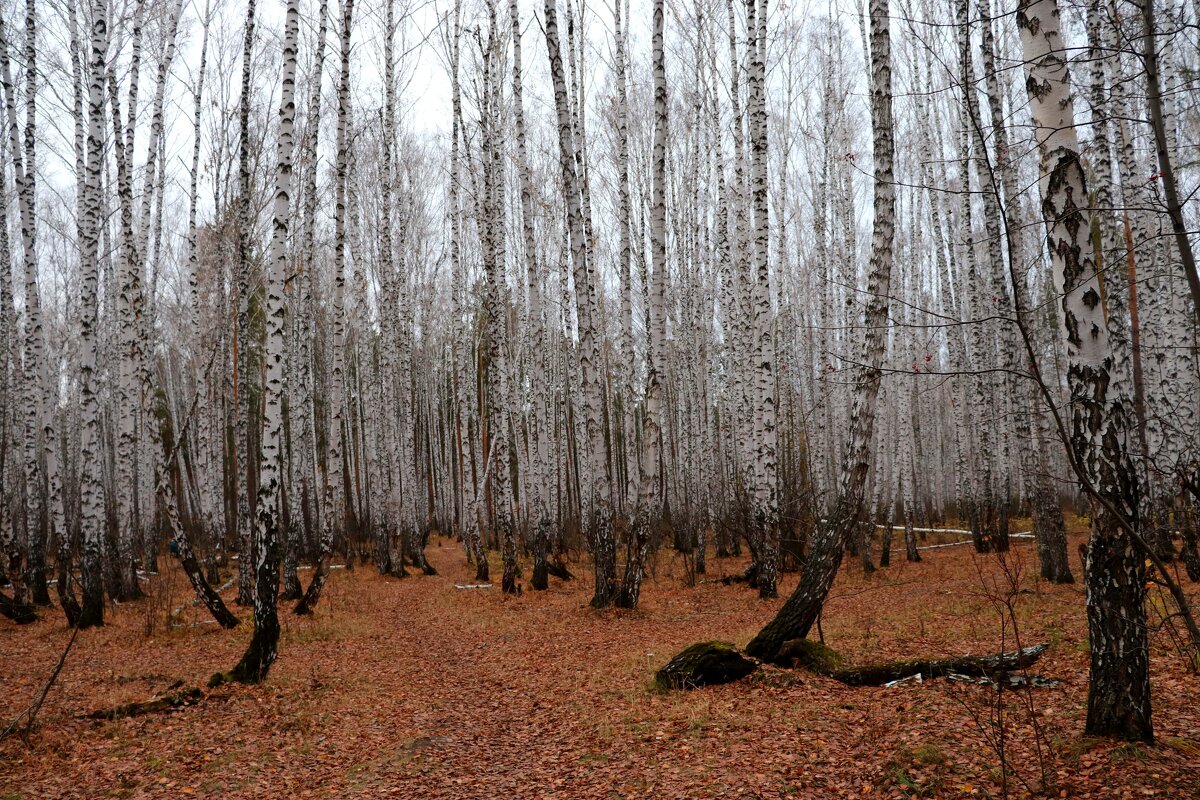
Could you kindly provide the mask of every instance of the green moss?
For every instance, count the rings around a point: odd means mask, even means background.
[[[785,653],[791,658],[795,660],[796,665],[823,674],[838,669],[844,665],[844,658],[834,650],[821,642],[808,639],[797,639],[785,643],[781,652]]]

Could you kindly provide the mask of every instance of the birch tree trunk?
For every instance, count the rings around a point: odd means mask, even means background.
[[[863,318],[864,329],[862,366],[856,380],[839,491],[826,522],[819,523],[802,580],[776,616],[746,647],[747,654],[769,662],[777,658],[783,642],[805,637],[821,611],[842,560],[844,549],[859,520],[870,461],[881,375],[880,370],[886,346],[894,228],[895,188],[893,181],[894,142],[893,137],[889,0],[870,0],[871,92],[872,126],[874,145],[874,217],[867,304]]]
[[[250,133],[249,126],[252,59],[256,19],[256,0],[247,0],[247,6],[242,57],[241,90],[239,105],[239,166],[237,216],[237,265],[236,290],[237,304],[233,337],[233,383],[235,428],[231,461],[231,489],[234,495],[235,528],[239,544],[238,604],[253,605],[253,548],[254,534],[249,503],[250,481],[250,419],[252,412],[249,389],[249,315],[251,287],[250,241],[253,227],[251,190]]]
[[[84,221],[80,228],[80,298],[79,355],[81,411],[80,424],[80,481],[82,549],[82,608],[77,627],[84,628],[102,625],[104,608],[102,562],[104,530],[104,490],[101,478],[100,429],[97,365],[97,311],[99,272],[99,249],[103,209],[101,190],[104,145],[103,134],[105,64],[109,45],[106,0],[92,0],[92,25],[88,77],[87,170],[84,203]]]
[[[512,35],[513,59],[513,103],[518,166],[521,184],[520,197],[523,241],[526,266],[527,303],[526,330],[532,400],[528,430],[530,458],[521,473],[528,478],[522,492],[522,503],[533,561],[531,587],[539,591],[548,588],[549,511],[546,496],[545,450],[548,445],[546,430],[545,407],[546,400],[545,343],[542,333],[543,315],[533,208],[534,189],[527,151],[523,93],[521,31],[517,0],[510,0],[509,7]]]
[[[1154,0],[1140,0],[1143,25],[1143,42],[1142,55],[1146,73],[1148,107],[1159,176],[1162,180],[1166,208],[1178,254],[1190,291],[1194,318],[1200,323],[1200,279],[1177,185],[1164,109],[1155,26]],[[1166,32],[1167,37],[1174,35]]]
[[[297,423],[302,477],[301,494],[306,531],[310,542],[314,541],[313,529],[323,530],[322,502],[325,495],[322,480],[318,477],[317,436],[313,370],[315,305],[314,301],[316,217],[318,164],[317,149],[319,141],[322,104],[321,100],[328,21],[328,0],[321,0],[318,13],[319,19],[310,82],[300,160],[304,172],[299,262],[299,311],[296,322],[297,351],[296,358],[299,373],[293,379],[299,400],[290,413]]]
[[[316,606],[327,578],[334,544],[335,526],[345,532],[350,498],[346,495],[344,444],[346,408],[345,354],[346,330],[345,298],[346,206],[351,121],[350,88],[350,45],[354,0],[345,0],[340,39],[340,67],[338,91],[338,121],[336,139],[334,278],[332,305],[332,345],[328,399],[331,410],[328,436],[327,465],[322,494],[322,527],[319,556],[312,580],[303,597],[293,611],[298,614],[310,614]]]
[[[121,248],[118,255],[120,288],[118,293],[119,361],[117,400],[117,440],[116,455],[118,474],[116,489],[118,513],[116,537],[115,570],[117,583],[112,592],[115,600],[122,602],[139,598],[141,594],[137,581],[134,547],[135,532],[140,525],[137,492],[138,401],[140,397],[137,385],[143,348],[139,328],[139,318],[144,313],[140,264],[133,225],[133,206],[130,156],[133,148],[120,145],[114,148],[117,167],[117,188]],[[122,134],[116,74],[109,72],[109,93],[113,139],[120,144]],[[136,105],[136,91],[132,89],[137,80],[136,73],[131,76],[131,111]],[[134,34],[135,53],[140,45],[139,34]],[[127,138],[132,141],[134,133],[130,130]]]
[[[66,528],[58,454],[58,438],[52,411],[54,393],[47,355],[36,245],[36,176],[32,108],[28,109],[24,157],[18,134],[18,123],[8,49],[9,35],[4,22],[0,20],[0,77],[3,81],[6,120],[19,213],[25,278],[25,330],[23,340],[24,369],[23,380],[27,394],[24,412],[24,480],[27,494],[33,505],[27,540],[21,545],[29,560],[26,588],[34,602],[47,602],[44,563],[44,549],[49,536],[70,541]],[[70,625],[78,618],[78,605],[71,585],[70,564],[60,547],[58,594]],[[26,27],[33,25],[33,10],[28,9]],[[42,491],[43,474],[47,490]],[[31,58],[27,45],[25,59]],[[27,102],[32,103],[35,95],[31,94]],[[36,69],[31,63],[26,70]],[[50,526],[46,531],[43,520]]]
[[[1017,11],[1032,116],[1041,156],[1041,207],[1060,306],[1061,332],[1068,356],[1067,380],[1070,393],[1070,452],[1098,493],[1092,512],[1092,534],[1084,554],[1091,661],[1086,733],[1147,742],[1153,739],[1145,609],[1146,563],[1122,523],[1137,526],[1140,487],[1126,447],[1132,417],[1126,386],[1116,379],[1091,242],[1086,180],[1072,108],[1072,88],[1057,0],[1022,0]]]
[[[588,258],[573,129],[568,103],[556,14],[556,0],[545,0],[545,29],[551,78],[553,82],[561,168],[579,325],[579,358],[582,374],[586,436],[591,478],[585,512],[590,506],[590,514],[586,519],[592,535],[595,570],[595,588],[591,604],[600,609],[611,605],[616,597],[616,551],[611,518],[611,494],[603,430],[603,381],[600,341],[601,337],[597,309],[598,279],[593,275],[594,265]]]
[[[180,448],[187,435],[188,424],[194,417],[203,389],[202,383],[198,383],[192,406],[166,458],[156,461],[155,491],[163,506],[172,537],[173,549],[200,602],[206,607],[220,626],[227,629],[236,627],[240,621],[227,607],[217,591],[212,588],[204,575],[181,517],[171,470],[175,466]],[[208,377],[206,368],[204,378]]]
[[[637,608],[644,572],[644,563],[651,540],[652,526],[659,519],[655,502],[662,503],[663,488],[660,484],[664,375],[666,367],[666,307],[665,294],[667,262],[666,219],[666,170],[668,123],[668,100],[664,48],[664,0],[653,0],[652,67],[654,87],[654,124],[652,166],[652,198],[650,212],[651,255],[653,272],[649,306],[647,310],[648,343],[647,352],[647,377],[639,470],[638,494],[631,524],[624,578],[616,603],[620,608]]]
[[[284,358],[287,345],[284,290],[289,270],[287,239],[291,219],[293,139],[299,19],[299,0],[288,0],[283,41],[282,68],[276,179],[266,305],[266,327],[263,429],[261,439],[260,472],[256,510],[254,633],[246,651],[231,673],[232,679],[246,684],[264,681],[276,658],[280,628],[277,611],[280,575],[281,465],[284,422]]]
[[[753,442],[754,452],[751,518],[760,544],[757,584],[761,598],[775,598],[779,556],[779,510],[776,468],[777,451],[775,383],[775,343],[769,279],[769,235],[767,166],[768,146],[765,64],[767,13],[767,0],[747,0],[747,20],[751,70],[748,76],[752,166],[751,175],[754,219],[753,276],[752,283],[753,364],[752,385],[754,432]],[[755,11],[756,2],[762,6]]]

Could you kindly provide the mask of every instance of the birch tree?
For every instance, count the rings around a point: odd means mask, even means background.
[[[273,223],[267,293],[263,430],[261,438],[260,469],[256,507],[255,554],[254,634],[244,655],[232,671],[231,678],[243,683],[258,683],[265,679],[276,657],[280,629],[277,612],[280,572],[282,477],[281,463],[284,422],[284,361],[286,338],[284,285],[289,276],[288,233],[291,220],[297,51],[299,16],[299,0],[288,0],[285,18],[275,193],[273,204]]]
[[[591,534],[596,579],[592,605],[600,609],[610,605],[616,600],[616,548],[611,519],[611,493],[602,427],[602,402],[603,386],[596,302],[597,291],[594,263],[588,258],[575,139],[568,102],[559,35],[555,0],[545,0],[545,32],[554,97],[559,144],[559,158],[565,202],[572,272],[577,303],[579,342],[578,350],[582,376],[589,475],[587,521]]]
[[[336,529],[344,531],[349,507],[349,499],[344,488],[346,484],[344,451],[346,415],[345,358],[346,328],[345,294],[347,190],[350,143],[351,108],[350,81],[351,32],[354,6],[353,0],[344,0],[342,7],[335,175],[334,224],[335,228],[332,315],[332,347],[328,395],[330,406],[326,467],[322,491],[322,525],[319,555],[314,575],[304,596],[294,609],[297,614],[310,614],[319,599],[328,575]]]
[[[77,626],[84,628],[103,625],[104,608],[102,562],[104,527],[104,489],[100,474],[100,412],[97,381],[97,291],[99,280],[99,246],[103,207],[101,184],[103,153],[105,67],[109,41],[106,0],[93,0],[88,68],[87,172],[83,207],[84,219],[80,229],[80,294],[79,355],[81,412],[80,419],[80,477],[82,556],[82,607]]]
[[[1091,537],[1085,551],[1084,565],[1091,660],[1086,733],[1148,742],[1153,739],[1145,608],[1146,564],[1133,539],[1138,517],[1140,487],[1126,447],[1130,420],[1128,390],[1114,376],[1112,354],[1089,236],[1092,230],[1085,173],[1072,108],[1072,83],[1056,0],[1035,0],[1019,4],[1017,18],[1022,44],[1030,105],[1041,158],[1041,208],[1059,303],[1061,334],[1067,351],[1071,456],[1094,490]]]
[[[666,347],[666,314],[665,287],[667,282],[666,169],[668,126],[668,97],[664,50],[664,1],[655,0],[652,13],[652,68],[654,83],[654,110],[655,118],[652,163],[652,197],[650,215],[651,258],[653,271],[647,315],[648,343],[646,359],[647,369],[638,487],[626,557],[626,569],[616,605],[626,608],[637,608],[644,572],[644,563],[651,539],[651,527],[657,521],[662,489],[660,485],[660,463]]]
[[[771,622],[748,644],[746,653],[766,661],[775,660],[784,641],[805,637],[822,609],[842,559],[844,549],[859,520],[870,460],[886,337],[894,229],[895,190],[893,172],[894,155],[889,12],[888,0],[872,0],[870,7],[871,98],[874,151],[874,217],[868,290],[869,297],[862,321],[864,331],[862,364],[855,381],[848,436],[837,497],[827,521],[819,523],[801,582]]]

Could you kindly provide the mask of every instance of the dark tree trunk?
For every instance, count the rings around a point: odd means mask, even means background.
[[[31,599],[34,605],[46,607],[51,605],[51,599],[48,591],[46,557],[45,551],[46,545],[45,526],[38,526],[44,532],[36,537],[36,541],[31,542],[26,580]]]
[[[532,538],[531,549],[533,564],[530,586],[533,590],[541,591],[548,589],[548,582],[549,566],[547,561],[548,533],[543,522],[537,522]]]
[[[1129,609],[1145,609],[1146,561],[1124,534],[1097,529],[1088,544],[1081,546],[1084,564],[1091,659],[1086,734],[1138,741],[1153,741],[1152,714],[1149,675],[1148,641],[1144,615],[1128,614]]]
[[[745,653],[766,662],[775,662],[784,641],[805,638],[819,615],[835,578],[845,550],[845,543],[853,533],[857,523],[857,514],[838,508],[832,513],[829,521],[820,525],[813,538],[813,544],[800,583],[777,614],[747,646]]]
[[[424,575],[430,576],[438,574],[436,569],[429,563],[425,555],[425,547],[428,537],[428,530],[424,532],[414,531],[411,535],[410,539],[411,561],[412,565],[420,569]]]
[[[996,526],[993,533],[992,547],[994,552],[1007,552],[1010,547],[1009,493],[1006,489],[1005,495],[997,515]]]
[[[1060,505],[1053,489],[1046,481],[1038,480],[1038,494],[1035,500],[1033,510],[1033,525],[1041,570],[1041,578],[1056,584],[1074,583],[1074,579],[1068,563],[1065,523]]]
[[[0,614],[12,620],[18,624],[26,624],[34,622],[38,619],[33,605],[19,602],[0,592]]]
[[[222,599],[206,580],[201,570],[201,566],[193,555],[190,547],[180,547],[180,562],[199,599],[223,628],[233,628],[239,624],[239,620],[228,608]]]
[[[293,613],[304,616],[312,614],[321,595],[329,573],[331,554],[323,554],[315,565],[313,578],[299,602],[293,609]]]
[[[921,557],[917,548],[917,541],[914,532],[912,521],[906,517],[904,534],[906,551],[906,560],[910,562],[921,562]]]
[[[1194,506],[1184,511],[1181,525],[1183,542],[1180,555],[1185,567],[1189,579],[1194,582],[1200,582],[1200,530],[1200,518]]]
[[[265,680],[271,667],[276,659],[280,629],[277,611],[277,603],[280,579],[280,538],[277,514],[264,507],[271,497],[265,490],[260,493],[257,513],[256,544],[259,559],[255,567],[254,604],[254,631],[250,644],[238,664],[224,677],[240,683],[258,683]]]
[[[920,658],[875,664],[843,667],[837,654],[816,642],[797,640],[785,644],[780,653],[781,660],[796,661],[798,665],[852,686],[879,686],[916,675],[929,679],[954,675],[978,676],[992,678],[1030,666],[1037,661],[1048,648],[1048,644],[1043,643],[1016,651],[983,656],[962,656],[940,659]]]
[[[73,578],[70,572],[70,563],[62,554],[61,547],[57,567],[57,574],[56,591],[62,609],[67,620],[68,627],[74,627],[78,625],[82,611],[73,589]],[[68,559],[71,551],[68,545],[66,551]]]

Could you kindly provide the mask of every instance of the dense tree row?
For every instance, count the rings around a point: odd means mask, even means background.
[[[1013,10],[985,0],[876,0],[827,15],[751,0],[666,4],[447,0],[433,7],[390,0],[255,1],[11,0],[0,16],[4,167],[0,172],[0,546],[15,605],[49,605],[51,583],[71,625],[102,624],[106,599],[132,601],[167,546],[222,626],[238,624],[217,589],[235,568],[238,604],[254,607],[254,640],[232,678],[261,680],[275,658],[279,594],[311,613],[335,559],[371,561],[382,574],[434,573],[423,552],[432,531],[458,537],[482,581],[498,552],[504,592],[538,589],[591,565],[595,606],[636,607],[653,551],[671,547],[703,574],[706,555],[750,552],[747,580],[764,599],[777,595],[781,571],[803,571],[796,591],[747,650],[766,661],[810,629],[847,552],[869,570],[891,563],[895,529],[912,561],[925,530],[958,519],[981,554],[1008,549],[1014,518],[1030,517],[1045,580],[1069,582],[1063,502],[1093,522],[1085,563],[1093,652],[1093,732],[1150,736],[1144,600],[1148,568],[1177,589],[1175,560],[1200,581],[1200,374],[1194,241],[1200,115],[1195,4],[1023,1]]]

